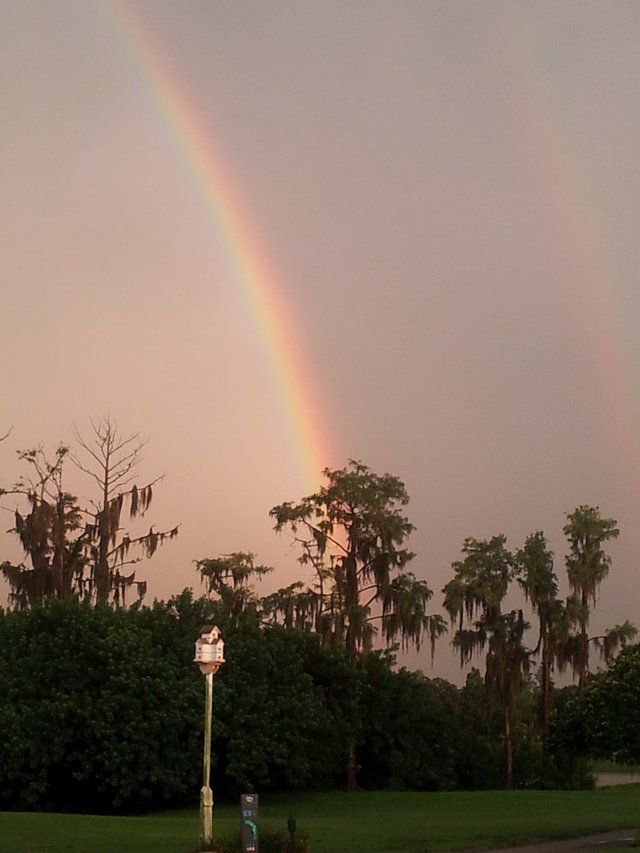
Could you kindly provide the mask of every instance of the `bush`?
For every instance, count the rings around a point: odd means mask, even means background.
[[[293,838],[286,831],[262,828],[259,831],[259,847],[260,853],[310,853],[309,839],[305,832],[296,832]],[[239,832],[234,835],[215,840],[214,844],[218,853],[244,853]]]
[[[201,747],[202,690],[195,667],[185,665],[177,624],[159,613],[93,608],[77,602],[52,600],[31,610],[3,614],[0,620],[0,640],[5,651],[1,679],[6,688],[0,701],[0,727],[10,735],[0,741],[0,803],[3,808],[133,812],[190,802],[197,798],[197,782],[194,778]]]
[[[125,610],[54,599],[29,610],[0,612],[0,731],[0,809],[45,810],[105,813],[132,813],[196,803],[201,782],[204,696],[204,680],[193,663],[194,642],[203,623],[218,621],[226,643],[226,664],[215,678],[213,734],[213,787],[221,797],[235,796],[241,789],[288,790],[330,786],[342,749],[335,750],[336,739],[345,735],[332,701],[340,660],[321,651],[319,637],[271,625],[263,629],[250,617],[231,622],[210,602],[185,593],[169,602]]]

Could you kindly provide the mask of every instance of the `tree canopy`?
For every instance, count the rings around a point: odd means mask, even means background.
[[[510,789],[513,785],[513,730],[520,692],[530,665],[530,656],[524,645],[524,636],[528,626],[521,610],[503,611],[503,603],[515,574],[515,557],[506,547],[506,537],[502,533],[488,540],[466,539],[463,546],[464,559],[453,563],[454,577],[444,588],[444,605],[457,629],[452,644],[459,650],[461,664],[468,662],[475,653],[486,650],[485,684],[494,690],[501,704],[503,719],[505,755],[505,786]]]
[[[0,565],[0,571],[9,583],[11,599],[17,607],[28,607],[49,597],[66,598],[72,596],[87,597],[100,604],[112,600],[117,604],[124,604],[128,588],[135,585],[139,598],[146,593],[146,581],[139,580],[131,567],[142,559],[152,557],[160,545],[178,535],[178,526],[158,532],[151,526],[145,534],[133,535],[124,527],[125,517],[131,524],[145,515],[152,502],[154,481],[140,486],[136,473],[145,442],[136,434],[123,438],[116,424],[108,416],[92,423],[93,437],[88,441],[76,430],[77,451],[60,444],[51,460],[41,447],[17,454],[28,470],[5,494],[12,494],[23,503],[14,510],[15,525],[12,531],[19,539],[26,559],[17,565],[4,560]],[[69,461],[89,477],[93,485],[94,497],[83,504],[65,488],[65,466]]]
[[[426,633],[433,645],[445,629],[441,616],[428,614],[427,606],[433,594],[426,581],[417,578],[407,567],[414,555],[404,544],[414,528],[403,512],[410,499],[401,480],[389,474],[377,475],[362,463],[352,460],[346,468],[323,471],[327,483],[319,491],[302,499],[298,504],[287,502],[273,508],[270,514],[276,520],[275,531],[291,530],[299,547],[301,564],[313,568],[314,580],[310,587],[284,590],[281,600],[272,599],[273,610],[290,616],[293,610],[295,624],[306,623],[320,633],[328,647],[344,647],[353,659],[359,652],[371,650],[376,636],[381,635],[387,644],[399,640],[403,648],[413,644],[419,648]]]
[[[583,690],[578,691],[556,716],[552,728],[552,736],[555,742],[574,752],[586,754],[594,758],[629,764],[640,764],[640,644],[625,647],[608,670],[600,672],[591,678]]]
[[[622,678],[636,679],[632,652],[615,657],[637,632],[628,621],[593,637],[587,631],[598,591],[612,564],[603,546],[620,534],[615,519],[601,517],[598,507],[581,506],[566,516],[568,598],[560,599],[553,554],[542,530],[529,535],[519,550],[508,549],[505,535],[466,540],[443,593],[452,628],[452,640],[463,666],[484,654],[484,679],[473,669],[463,690],[395,667],[395,650],[435,643],[447,628],[442,616],[428,612],[433,594],[426,581],[410,570],[414,556],[407,544],[414,529],[406,514],[409,498],[402,480],[352,460],[343,469],[324,469],[325,484],[309,496],[271,508],[276,532],[292,534],[306,579],[260,597],[253,584],[273,571],[248,550],[193,561],[210,597],[196,600],[190,592],[148,608],[141,605],[145,585],[132,567],[178,533],[178,528],[134,534],[127,529],[148,512],[157,480],[139,483],[136,470],[145,442],[136,434],[124,438],[110,418],[94,422],[90,441],[76,431],[76,449],[60,445],[51,459],[41,447],[19,453],[26,474],[8,491],[16,498],[13,530],[25,554],[22,564],[1,563],[0,570],[10,584],[12,611],[1,613],[0,724],[7,736],[0,746],[0,803],[10,807],[65,807],[136,810],[190,800],[200,748],[200,683],[192,663],[193,643],[203,623],[218,621],[227,642],[228,661],[216,680],[215,786],[231,795],[255,785],[266,791],[341,785],[413,787],[424,789],[494,786],[501,771],[507,786],[578,777],[575,762],[562,767],[562,750],[628,759],[637,753],[614,736],[606,692],[613,689],[633,703],[633,688],[622,690]],[[562,701],[560,721],[552,725],[554,668],[570,667],[583,690],[582,704]],[[93,483],[93,500],[82,503],[65,488],[69,461]],[[590,651],[596,647],[610,670],[610,682],[591,675]],[[533,610],[538,630],[532,635],[523,608],[512,604],[518,586]],[[540,663],[540,689],[529,674],[536,660]],[[138,601],[126,607],[128,588],[137,587]],[[543,752],[549,726],[553,755]],[[575,723],[573,741],[563,720]],[[55,791],[70,792],[63,804]],[[88,779],[101,780],[90,793]]]

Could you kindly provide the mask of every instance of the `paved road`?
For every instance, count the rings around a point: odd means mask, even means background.
[[[635,772],[619,773],[621,772],[601,772],[595,774],[596,778],[596,788],[615,785],[621,785],[640,782],[640,774]]]
[[[607,847],[617,847],[629,845],[635,836],[635,830],[620,830],[576,839],[564,841],[544,842],[526,846],[507,848],[502,848],[495,853],[594,853],[597,849],[606,853]]]

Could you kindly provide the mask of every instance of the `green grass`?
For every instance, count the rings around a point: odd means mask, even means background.
[[[282,797],[261,797],[261,821],[270,827],[286,829],[286,818],[292,813],[310,837],[312,853],[421,853],[481,849],[580,836],[622,828],[637,828],[640,821],[640,784],[582,792],[547,792],[537,791],[433,793],[335,793]],[[0,813],[0,850],[4,853],[190,853],[197,847],[198,816],[195,810],[136,817],[108,817],[13,813]],[[225,835],[234,832],[239,826],[238,806],[215,806],[215,833]]]

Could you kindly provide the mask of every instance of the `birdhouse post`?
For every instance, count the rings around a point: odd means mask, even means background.
[[[204,752],[203,757],[203,782],[200,798],[200,838],[202,850],[212,846],[213,836],[213,794],[210,785],[211,759],[211,735],[213,700],[213,676],[224,662],[224,644],[217,626],[206,625],[201,628],[200,634],[195,644],[195,661],[205,678]]]

